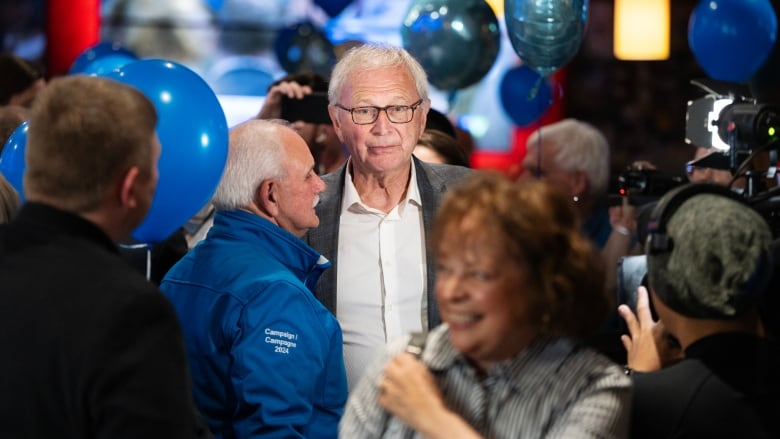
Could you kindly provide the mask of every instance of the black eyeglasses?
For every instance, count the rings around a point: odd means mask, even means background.
[[[365,125],[374,123],[378,118],[381,111],[384,111],[389,121],[398,124],[409,123],[413,118],[415,110],[423,103],[422,98],[412,105],[393,105],[384,107],[368,106],[349,108],[343,106],[339,104],[335,104],[336,107],[349,112],[354,123],[360,125]]]

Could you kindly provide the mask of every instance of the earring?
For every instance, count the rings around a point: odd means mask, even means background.
[[[576,204],[579,200],[579,197],[575,195],[575,196],[572,197],[572,199]]]
[[[323,143],[326,139],[327,138],[326,134],[322,133],[321,133],[316,136],[315,141],[317,143]]]

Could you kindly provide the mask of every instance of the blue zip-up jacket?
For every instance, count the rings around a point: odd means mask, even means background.
[[[193,383],[194,399],[216,438],[336,438],[338,425],[348,395],[342,350],[342,334],[337,320],[314,296],[312,291],[321,273],[331,264],[299,238],[267,220],[242,210],[216,212],[213,226],[205,239],[194,248],[167,273],[160,287],[174,306],[182,324]]]

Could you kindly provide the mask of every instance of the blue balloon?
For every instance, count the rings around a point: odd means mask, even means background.
[[[401,30],[403,47],[418,60],[427,73],[429,82],[435,87],[441,90],[452,91],[472,85],[480,81],[488,72],[495,62],[500,48],[500,30],[496,16],[491,7],[483,0],[414,0],[407,12]]]
[[[22,201],[24,200],[23,191],[23,176],[26,168],[25,153],[29,123],[25,121],[14,130],[7,140],[0,155],[0,172],[18,192]]]
[[[536,121],[546,112],[553,100],[551,88],[549,81],[527,66],[524,65],[507,70],[500,83],[500,97],[503,108],[512,121],[519,126],[526,126]]]
[[[138,60],[138,57],[131,51],[123,47],[117,43],[102,42],[89,48],[83,52],[74,60],[68,74],[83,74],[97,76],[103,76],[131,62]]]
[[[688,35],[689,45],[699,64],[708,76],[717,80],[739,83],[748,81],[767,59],[775,43],[777,31],[777,17],[769,0],[702,0],[696,7],[690,16]]]
[[[130,63],[111,73],[107,77],[135,87],[145,94],[153,103],[159,115],[159,120],[157,129],[162,151],[158,165],[159,173],[159,182],[149,213],[143,222],[133,233],[133,238],[142,243],[156,243],[165,239],[209,202],[221,177],[227,159],[228,145],[228,129],[225,115],[215,93],[200,76],[185,66],[169,61],[157,59],[148,59]]]
[[[217,12],[221,10],[223,6],[224,0],[205,0],[206,5],[214,12]]]
[[[524,64],[538,72],[541,76],[548,77],[571,60],[579,50],[583,38],[587,16],[588,0],[506,0],[504,13],[509,39],[515,51]]]
[[[264,96],[275,79],[260,59],[254,56],[239,55],[222,58],[211,67],[207,75],[208,81],[214,92],[218,95]]]

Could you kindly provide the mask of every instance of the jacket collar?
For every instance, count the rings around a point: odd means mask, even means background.
[[[308,288],[313,291],[320,276],[331,264],[327,259],[308,245],[300,238],[264,218],[243,210],[229,210],[225,211],[217,210],[214,219],[214,225],[207,235],[207,239],[229,238],[233,240],[237,240],[264,247],[305,283]]]

